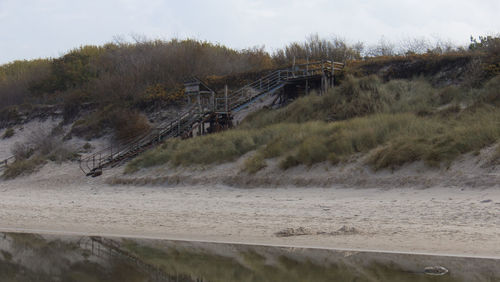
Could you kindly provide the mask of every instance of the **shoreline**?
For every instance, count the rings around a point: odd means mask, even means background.
[[[171,186],[131,185],[108,185],[105,178],[86,178],[79,175],[77,166],[49,164],[36,174],[9,181],[0,181],[0,226],[2,230],[80,234],[123,235],[133,237],[286,246],[298,246],[337,249],[394,251],[413,253],[444,254],[464,256],[499,257],[500,251],[500,190],[496,187],[485,188],[457,187],[436,187],[423,189],[412,187],[347,188],[343,187],[276,187],[244,189],[218,185]],[[285,230],[302,230],[298,233],[284,238],[276,235]],[[120,170],[114,170],[108,177],[119,174]]]
[[[430,252],[413,252],[393,250],[375,249],[355,249],[349,248],[308,245],[280,244],[274,244],[258,243],[235,241],[213,240],[209,240],[185,238],[181,238],[166,236],[129,235],[125,234],[88,233],[66,231],[48,230],[13,228],[6,228],[0,227],[0,232],[5,233],[15,233],[41,235],[60,236],[69,236],[102,237],[114,239],[142,239],[158,241],[167,241],[187,243],[202,243],[228,245],[254,246],[261,247],[284,248],[300,249],[321,250],[349,253],[362,253],[385,254],[400,254],[405,255],[428,256],[463,258],[465,258],[500,260],[500,255],[496,256],[473,255],[465,254],[457,254]]]

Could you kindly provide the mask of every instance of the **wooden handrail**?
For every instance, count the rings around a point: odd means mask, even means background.
[[[176,117],[165,122],[159,126],[137,137],[130,138],[117,146],[111,146],[105,149],[80,159],[80,167],[83,172],[88,175],[93,175],[97,171],[134,156],[154,145],[166,139],[174,137],[180,136],[198,120],[203,118],[205,114],[209,113],[197,108],[197,104],[193,104],[187,109]],[[345,67],[343,63],[328,61],[310,62],[311,63],[297,65],[284,69],[274,71],[248,84],[233,92],[226,98],[215,98],[213,111],[225,113],[234,111],[253,101],[265,93],[269,93],[281,88],[291,80],[298,79],[303,79],[316,76],[334,70],[339,70]],[[219,111],[219,101],[223,101],[223,110]]]

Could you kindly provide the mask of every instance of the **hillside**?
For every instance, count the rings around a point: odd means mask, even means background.
[[[132,161],[125,170],[131,172],[153,166],[177,167],[215,165],[241,160],[244,164],[239,172],[253,175],[273,163],[283,171],[298,166],[310,167],[320,163],[328,163],[332,166],[345,165],[354,158],[359,159],[372,170],[395,169],[416,162],[422,162],[429,168],[447,167],[463,154],[479,152],[498,143],[499,137],[500,42],[497,37],[480,37],[480,41],[473,41],[467,49],[429,50],[424,54],[409,52],[400,55],[362,57],[360,49],[337,40],[332,42],[313,37],[303,44],[294,43],[272,54],[258,48],[239,51],[219,45],[192,40],[151,41],[80,47],[57,59],[14,62],[0,67],[0,113],[5,140],[24,124],[36,120],[55,119],[60,123],[38,140],[50,138],[54,144],[66,144],[72,139],[93,141],[103,137],[111,143],[119,143],[145,132],[174,116],[186,106],[182,83],[187,77],[199,76],[218,92],[227,84],[234,89],[292,61],[299,63],[306,60],[332,59],[346,63],[345,71],[336,74],[337,87],[321,97],[315,93],[295,100],[285,107],[277,110],[265,108],[246,117],[235,130],[184,140],[173,139]],[[65,146],[40,144],[33,140],[12,149],[17,156],[9,177],[35,170],[48,161],[70,161],[96,149],[90,144],[87,149],[59,149]],[[488,163],[497,164],[500,153],[499,148]]]
[[[500,252],[498,207],[500,203],[500,103],[499,38],[483,38],[467,47],[443,51],[431,49],[424,53],[379,54],[365,57],[356,48],[332,43],[327,51],[309,42],[287,46],[280,52],[269,54],[258,49],[237,51],[217,45],[194,41],[150,42],[81,48],[57,59],[13,63],[1,67],[2,125],[0,132],[0,159],[15,156],[0,164],[2,178],[0,182],[2,231],[150,238],[304,247],[346,249],[351,254],[360,250],[370,250],[497,258]],[[179,135],[161,140],[133,159],[124,159],[124,165],[110,166],[89,177],[80,169],[81,157],[91,156],[88,163],[102,160],[98,153],[105,148],[146,132],[173,117],[181,118],[179,112],[186,108],[184,94],[180,89],[185,76],[196,75],[219,93],[226,83],[232,91],[277,69],[290,68],[309,60],[302,55],[316,54],[313,59],[333,58],[346,63],[342,71],[330,71],[336,84],[327,91],[307,91],[303,84],[290,84],[294,94],[280,103],[272,105],[276,98],[272,91],[235,115],[232,128],[204,135]],[[103,54],[79,62],[71,59],[85,50],[99,50]],[[151,60],[137,59],[150,56]]]

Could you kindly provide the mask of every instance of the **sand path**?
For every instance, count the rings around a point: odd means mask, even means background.
[[[274,188],[240,189],[222,186],[164,187],[109,186],[103,183],[103,179],[81,177],[76,166],[65,168],[52,164],[47,166],[38,174],[12,181],[0,181],[0,229],[4,231],[19,229],[90,234],[107,234],[177,239],[198,240],[356,249],[500,257],[500,188],[476,189],[460,188],[398,189],[295,188]],[[303,227],[309,235],[285,237],[277,237],[275,233],[284,229]],[[357,232],[349,233],[338,232],[343,226],[354,227]]]

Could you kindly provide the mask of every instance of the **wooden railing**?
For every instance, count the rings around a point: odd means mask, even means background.
[[[322,75],[324,74],[333,75],[335,70],[343,70],[344,64],[342,63],[327,61],[321,61],[304,64],[295,65],[285,69],[277,70],[251,83],[250,83],[235,91],[226,97],[220,97],[215,99],[214,112],[234,112],[240,110],[243,105],[244,105],[265,93],[271,93],[281,88],[289,82],[293,80],[299,80]]]
[[[108,167],[114,167],[159,143],[169,138],[180,136],[188,130],[195,121],[201,118],[194,104],[184,112],[179,114],[177,118],[170,120],[140,136],[123,141],[117,145],[111,146],[93,154],[80,159],[80,168],[86,175],[97,176],[101,173],[103,168]]]
[[[11,156],[1,161],[0,162],[0,171],[2,171],[6,169],[9,164],[15,161],[15,156]]]
[[[275,92],[283,87],[291,81],[309,78],[327,74],[333,76],[335,70],[341,70],[344,64],[330,61],[321,61],[298,65],[295,65],[285,69],[277,70],[253,82],[246,85],[222,98],[216,98],[213,107],[213,111],[204,110],[200,113],[200,109],[197,104],[193,104],[184,112],[179,114],[177,118],[170,120],[142,135],[122,142],[118,145],[112,146],[86,157],[80,159],[80,168],[86,175],[97,176],[101,174],[104,168],[116,166],[129,159],[169,138],[177,137],[191,130],[193,124],[202,119],[204,115],[212,112],[229,114],[231,112],[237,112],[263,95]]]

